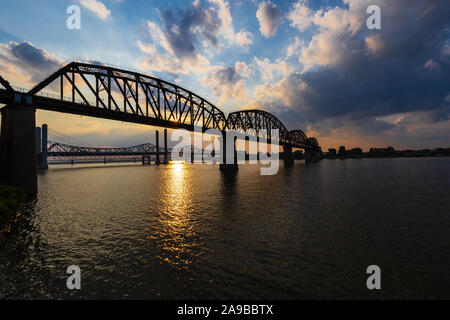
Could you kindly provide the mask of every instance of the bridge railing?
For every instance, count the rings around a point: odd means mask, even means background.
[[[73,101],[72,97],[66,96],[61,97],[61,95],[50,93],[47,91],[40,91],[37,93],[33,95],[43,97],[70,102],[72,102]],[[12,86],[12,87],[15,91],[20,93],[27,94],[30,89],[31,88],[20,87],[16,86]],[[75,99],[75,103],[81,104],[85,104],[84,100],[79,99]],[[93,104],[96,102],[92,101],[88,101]]]

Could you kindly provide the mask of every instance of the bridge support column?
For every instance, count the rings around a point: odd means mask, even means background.
[[[321,159],[321,151],[319,150],[310,149],[306,149],[305,152],[305,159],[306,163],[310,163],[320,161]]]
[[[236,143],[237,138],[233,136],[233,143],[231,143],[229,147],[227,141],[227,134],[226,132],[222,132],[222,144],[221,148],[222,156],[222,162],[220,165],[220,170],[238,170],[237,156]],[[226,155],[233,152],[233,156],[229,157]]]
[[[48,143],[48,127],[45,123],[44,125],[43,123],[42,128],[38,127],[36,127],[36,148],[37,168],[40,170],[44,170],[48,169],[48,157],[47,153]]]
[[[284,145],[283,147],[284,159],[284,165],[287,166],[292,166],[294,163],[294,157],[292,151],[292,146],[288,145]]]
[[[167,129],[164,129],[164,164],[168,164],[169,163],[168,156],[168,152],[167,137],[168,139],[167,134]]]
[[[260,158],[260,151],[259,153],[260,139],[258,135],[257,137],[257,141],[256,139],[257,143],[256,141],[257,145],[256,149],[257,155],[257,161],[259,164]]]
[[[159,143],[159,132],[157,129],[156,134],[156,157],[155,164],[158,165],[160,164],[160,160]]]
[[[48,128],[47,124],[43,124],[42,127],[42,143],[41,148],[42,158],[41,165],[41,169],[47,170],[48,168]]]
[[[41,148],[42,146],[41,135],[42,137],[41,129],[40,127],[36,127],[36,154],[37,168],[40,169],[42,168],[42,152]]]
[[[25,190],[28,196],[36,196],[38,191],[37,178],[36,143],[36,130],[35,109],[28,106],[15,105],[15,106],[3,108],[1,114],[2,118],[2,122],[0,144],[0,183],[6,184],[19,187]]]
[[[151,165],[151,157],[150,155],[148,156],[143,155],[142,158],[142,165]]]

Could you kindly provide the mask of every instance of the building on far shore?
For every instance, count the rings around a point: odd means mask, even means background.
[[[346,157],[349,158],[362,158],[364,155],[362,148],[357,147],[347,151],[346,153]]]
[[[363,152],[362,148],[357,147],[347,150],[345,146],[340,146],[338,151],[334,148],[329,148],[328,151],[322,154],[322,157],[326,159],[334,159],[357,158],[355,159],[364,158],[378,158],[401,157],[441,157],[450,156],[450,148],[437,148],[433,149],[411,150],[395,150],[394,147],[379,148],[375,147],[371,148],[368,152]]]
[[[381,156],[385,157],[386,156],[395,156],[395,150],[394,148],[389,146],[390,147],[384,148],[371,148],[369,152],[369,155],[374,157]]]
[[[344,146],[340,146],[339,149],[338,154],[339,158],[345,158],[346,152],[346,147]]]

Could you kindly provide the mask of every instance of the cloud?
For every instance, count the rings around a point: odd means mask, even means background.
[[[103,3],[103,2],[96,0],[79,0],[80,4],[97,15],[100,19],[105,20],[107,20],[111,15],[111,11],[108,9],[106,7]]]
[[[282,15],[277,6],[269,1],[260,3],[257,11],[256,16],[260,24],[260,31],[263,36],[267,38],[271,37],[275,34],[280,23]]]
[[[446,120],[436,116],[437,113],[444,113],[448,116],[450,110],[442,110],[424,111],[418,111],[377,118],[372,117],[359,119],[354,119],[350,116],[336,119],[326,119],[315,125],[311,132],[320,137],[320,141],[323,146],[333,147],[337,147],[342,144],[349,146],[360,146],[366,149],[376,146],[381,147],[392,146],[403,149],[408,148],[415,149],[422,148],[449,147],[448,143],[450,135],[450,118]]]
[[[306,1],[303,1],[299,0],[298,2],[294,4],[293,9],[288,15],[288,19],[292,22],[291,23],[290,25],[296,28],[300,31],[304,31],[311,25],[313,17],[313,13],[311,9],[306,5]]]
[[[253,42],[251,33],[243,29],[238,32],[235,32],[232,22],[232,19],[228,2],[224,0],[208,0],[210,3],[215,5],[218,9],[217,13],[219,18],[221,22],[220,33],[227,39],[230,44],[238,45],[238,46],[247,49]]]
[[[16,85],[30,87],[45,79],[49,75],[59,69],[62,61],[58,59],[52,54],[46,51],[36,47],[31,43],[26,41],[21,43],[11,42],[7,44],[0,43],[0,72],[7,80]]]
[[[215,70],[206,56],[205,51],[208,56],[213,55],[224,47],[226,43],[242,47],[246,50],[251,43],[251,34],[243,30],[236,33],[233,27],[228,2],[221,0],[209,0],[210,7],[206,7],[199,1],[194,1],[191,6],[183,10],[167,9],[157,9],[161,21],[160,25],[152,21],[146,23],[146,33],[152,42],[139,41],[138,46],[145,55],[139,64],[142,68],[153,71],[188,74],[192,72],[205,74]]]
[[[193,56],[189,56],[179,59],[169,54],[160,51],[152,44],[145,44],[138,40],[138,46],[145,55],[141,60],[139,64],[139,67],[144,70],[151,70],[157,72],[168,72],[174,75],[179,74],[187,74],[191,72],[201,73],[205,73],[211,70],[211,65],[207,58],[199,54]]]
[[[237,61],[235,67],[236,67],[236,71],[241,77],[245,78],[249,78],[252,72],[252,71],[245,62]]]
[[[262,80],[268,80],[272,79],[277,76],[280,75],[286,76],[293,71],[292,67],[289,66],[287,62],[283,61],[278,61],[274,63],[270,62],[271,61],[267,58],[263,58],[265,59],[261,60],[256,57],[255,58],[255,63],[256,63],[258,67],[258,71],[260,72]]]
[[[197,48],[202,37],[214,48],[218,48],[218,33],[220,25],[214,10],[204,8],[199,4],[190,7],[184,10],[175,10],[163,9],[159,10],[160,17],[163,25],[162,30],[163,37],[166,45],[165,49],[177,58],[190,57],[194,57],[197,53]]]
[[[160,53],[153,44],[145,44],[138,40],[138,46],[142,52],[146,53],[146,57],[142,59],[140,63],[140,67],[145,70],[152,70],[158,72],[164,72],[166,71],[173,74],[178,73],[186,74],[188,72],[187,68],[184,68],[182,64],[175,58],[173,58],[167,54]]]
[[[178,43],[175,39],[179,37],[176,30],[178,28],[172,26],[172,35],[168,35],[155,23],[148,21],[146,25],[148,35],[152,38],[152,43],[146,43],[142,41],[138,41],[138,46],[145,55],[140,61],[139,66],[145,70],[150,70],[158,72],[168,72],[174,74],[180,73],[187,74],[191,72],[204,73],[208,72],[211,66],[209,61],[206,57],[199,53],[195,45],[191,42]],[[191,41],[197,41],[195,37],[191,35],[190,37]],[[158,49],[155,44],[159,44],[162,50]]]
[[[202,81],[203,85],[212,89],[214,93],[219,99],[219,104],[229,102],[226,100],[234,99],[241,103],[243,101],[248,99],[248,93],[245,87],[245,83],[244,79],[250,76],[251,71],[245,62],[241,62],[237,61],[235,66],[227,67],[226,66],[216,67],[214,71],[205,76]]]
[[[300,45],[300,40],[292,43],[287,54],[288,58],[298,51],[298,60],[305,68],[284,74],[281,80],[271,77],[270,68],[262,67],[261,59],[258,64],[262,70],[269,70],[263,78],[267,82],[255,87],[253,99],[246,107],[260,106],[279,115],[282,120],[294,126],[308,126],[318,134],[325,137],[327,133],[337,134],[338,129],[342,132],[358,134],[373,140],[377,132],[384,138],[399,142],[396,137],[416,136],[414,132],[424,126],[431,127],[430,123],[419,122],[419,117],[408,118],[417,125],[408,124],[407,129],[400,134],[399,128],[405,120],[390,124],[376,119],[395,114],[433,115],[433,119],[440,119],[441,133],[445,132],[444,126],[449,124],[448,98],[450,83],[450,59],[448,42],[450,38],[450,2],[442,0],[428,1],[424,0],[408,1],[372,0],[369,4],[378,4],[382,10],[382,27],[381,31],[369,30],[364,26],[367,16],[366,9],[369,1],[345,0],[346,7],[311,9],[305,1],[299,1],[292,6],[288,19],[300,35],[307,30],[312,33],[311,40]]]
[[[295,38],[294,42],[289,45],[286,52],[286,58],[290,58],[290,57],[298,54],[300,48],[304,46],[304,41],[300,40],[299,37],[295,37]]]
[[[228,2],[221,0],[209,0],[210,5],[207,9],[199,2],[194,2],[191,6],[184,10],[178,10],[164,9],[158,10],[162,24],[162,32],[165,39],[164,48],[179,58],[188,55],[193,55],[198,50],[201,39],[206,39],[207,43],[217,50],[222,46],[219,38],[223,37],[230,44],[246,48],[252,43],[252,37],[250,33],[244,30],[237,32],[234,31],[230,10]]]

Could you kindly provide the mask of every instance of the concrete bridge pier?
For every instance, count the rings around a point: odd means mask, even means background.
[[[246,136],[244,142],[245,140],[244,154],[244,158],[245,162],[250,162],[250,151],[249,153],[250,149],[250,137],[248,136]],[[248,159],[247,156],[247,150],[248,152]]]
[[[236,147],[236,143],[237,137],[233,136],[234,143],[231,143],[229,147],[227,141],[227,134],[226,132],[222,132],[222,144],[221,148],[222,156],[222,162],[220,165],[220,170],[238,170],[237,153]],[[233,156],[228,157],[228,153],[233,153]]]
[[[156,158],[155,163],[156,165],[160,165],[160,160],[159,143],[159,132],[157,129],[156,134]]]
[[[148,156],[144,155],[142,157],[142,163],[143,167],[145,165],[151,165],[151,157],[149,154]]]
[[[258,164],[261,159],[260,153],[259,151],[260,139],[257,135],[256,142],[256,146],[257,160]]]
[[[200,159],[197,159],[200,157],[196,156],[196,150],[193,148],[191,148],[191,153],[190,158],[191,164],[202,163],[202,155]]]
[[[168,156],[168,149],[167,138],[168,140],[167,133],[167,129],[164,129],[164,164],[168,164],[169,163]]]
[[[42,158],[41,169],[48,169],[48,128],[47,124],[43,124],[42,127],[42,143],[41,148]]]
[[[283,148],[283,152],[284,156],[283,158],[285,167],[286,166],[292,166],[294,163],[294,158],[292,150],[292,146],[288,145],[284,145]]]
[[[0,183],[19,187],[25,190],[28,196],[32,197],[37,195],[38,188],[37,179],[36,140],[36,124],[35,115],[36,111],[33,107],[20,104],[9,106],[2,108],[1,113],[2,121],[0,143]]]
[[[39,170],[42,166],[42,154],[41,147],[42,143],[41,138],[42,134],[41,131],[41,127],[36,127],[36,151],[37,167]]]
[[[48,156],[47,152],[48,146],[48,127],[45,123],[44,125],[43,123],[42,128],[38,127],[36,127],[36,142],[37,164],[37,168],[40,170],[47,170],[48,168]],[[106,157],[105,159],[105,164],[106,162]]]
[[[321,159],[321,152],[320,150],[306,149],[305,152],[305,159],[306,163],[310,163],[320,161]]]

